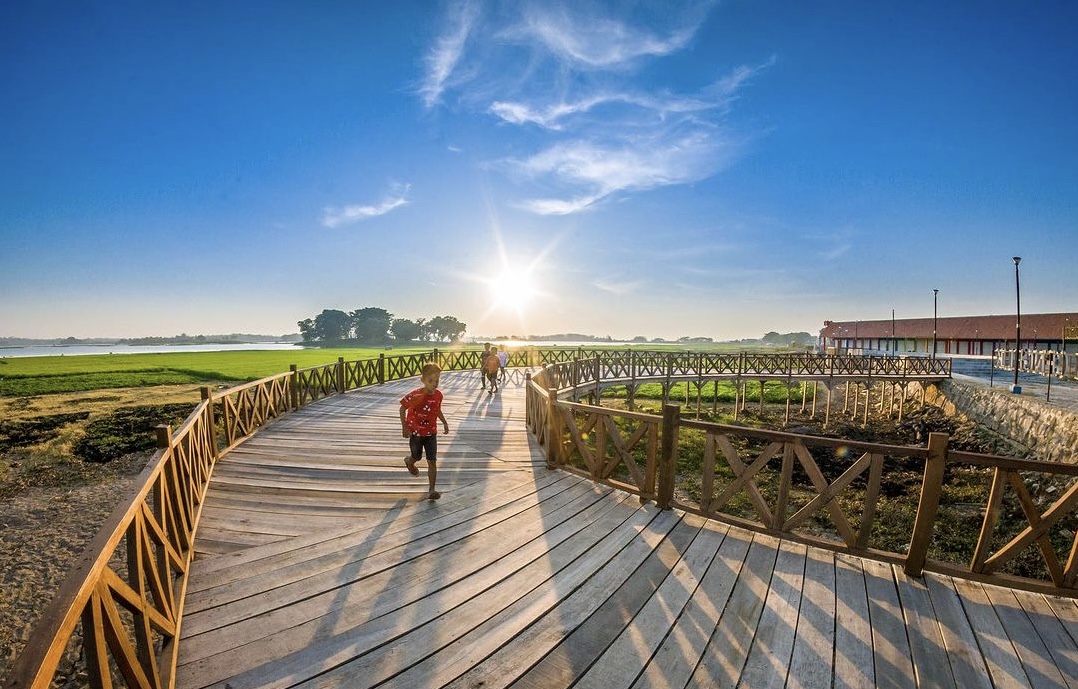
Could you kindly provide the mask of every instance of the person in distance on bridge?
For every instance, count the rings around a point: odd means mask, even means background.
[[[492,354],[492,345],[489,343],[485,343],[482,353],[480,355],[480,364],[479,368],[484,391],[487,391],[488,377],[486,371],[486,363],[488,359]]]
[[[498,375],[500,364],[497,351],[492,348],[487,355],[483,363],[483,369],[486,380],[484,387],[490,386],[488,392],[491,395],[497,392],[498,384]]]
[[[437,422],[442,421],[443,433],[448,434],[449,430],[447,421],[441,409],[443,394],[438,388],[441,369],[437,364],[429,363],[424,365],[421,371],[422,386],[406,394],[400,401],[400,417],[403,437],[408,438],[410,451],[404,461],[410,474],[417,476],[419,472],[416,464],[425,452],[427,462],[429,491],[428,499],[435,500],[442,496],[435,488],[437,475]]]
[[[509,355],[505,345],[501,344],[497,352],[497,357],[499,361],[499,370],[498,379],[499,383],[503,383],[505,379],[507,363],[508,365]]]

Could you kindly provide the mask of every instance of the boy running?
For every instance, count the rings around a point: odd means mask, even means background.
[[[419,472],[416,463],[425,451],[427,463],[429,490],[428,499],[435,500],[441,497],[439,492],[435,490],[437,471],[436,463],[437,445],[437,423],[440,419],[445,435],[449,432],[447,421],[441,410],[443,395],[437,388],[441,369],[437,364],[428,363],[421,369],[421,381],[423,385],[404,396],[400,401],[400,416],[402,431],[402,436],[409,439],[410,453],[404,460],[410,474],[417,476]]]

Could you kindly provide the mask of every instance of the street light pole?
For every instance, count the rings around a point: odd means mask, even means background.
[[[931,358],[936,359],[937,341],[937,300],[939,289],[933,289],[934,296],[933,301],[933,326],[932,347]]]
[[[892,329],[891,356],[897,356],[897,345],[895,335],[895,311],[896,310],[892,309]]]
[[[1016,341],[1014,357],[1014,372],[1013,383],[1011,391],[1014,394],[1021,394],[1021,388],[1018,383],[1019,373],[1020,337],[1021,329],[1020,306],[1020,290],[1019,267],[1021,257],[1014,255],[1013,260],[1015,268],[1016,296]]]

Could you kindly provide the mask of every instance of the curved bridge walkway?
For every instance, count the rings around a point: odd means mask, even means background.
[[[439,501],[426,501],[425,462],[418,477],[409,476],[402,461],[407,447],[399,432],[398,400],[417,379],[349,392],[306,407],[268,426],[227,455],[215,469],[197,538],[198,551],[185,604],[176,687],[458,687],[462,688],[655,687],[1078,687],[1078,607],[1073,600],[1020,592],[929,574],[915,581],[890,565],[823,551],[639,502],[638,498],[544,466],[544,456],[524,427],[523,373],[515,369],[512,380],[493,398],[481,391],[477,372],[442,374],[450,434],[439,438]]]

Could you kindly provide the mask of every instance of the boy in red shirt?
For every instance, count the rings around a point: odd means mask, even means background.
[[[404,460],[408,470],[413,476],[418,475],[417,462],[425,451],[427,461],[429,489],[428,499],[433,500],[440,498],[440,493],[435,490],[437,471],[436,464],[437,442],[437,422],[441,420],[444,434],[449,432],[447,421],[441,410],[443,395],[437,388],[441,369],[437,364],[428,363],[421,369],[421,380],[423,386],[405,395],[400,401],[400,415],[402,430],[402,436],[409,439],[410,453]]]

